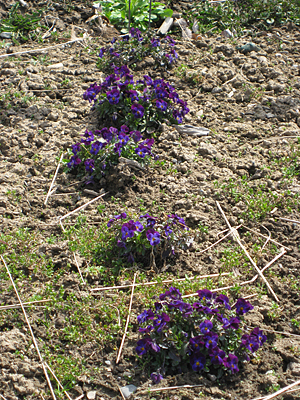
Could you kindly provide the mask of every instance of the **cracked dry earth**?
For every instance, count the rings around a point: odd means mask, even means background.
[[[81,187],[75,177],[59,171],[55,184],[55,192],[45,207],[44,202],[62,150],[67,150],[84,132],[97,127],[97,119],[81,96],[91,83],[100,82],[102,74],[96,67],[97,49],[110,39],[95,34],[83,44],[78,43],[50,50],[0,59],[1,120],[0,149],[0,224],[2,234],[17,233],[20,228],[27,228],[36,236],[38,257],[32,267],[24,271],[25,279],[18,284],[23,302],[40,293],[47,299],[45,276],[36,269],[45,258],[51,259],[56,271],[52,288],[83,302],[91,288],[101,285],[101,276],[90,274],[84,257],[77,258],[88,285],[81,285],[72,253],[58,223],[59,217],[84,204],[100,193],[109,193],[104,197],[105,213],[99,216],[96,205],[91,205],[84,211],[91,226],[120,211],[120,204],[124,204],[129,211],[138,212],[141,200],[147,210],[173,212],[185,218],[189,227],[195,232],[195,241],[192,248],[177,255],[161,272],[183,276],[210,274],[234,270],[235,276],[216,283],[216,287],[239,283],[251,279],[255,273],[234,242],[226,239],[216,249],[200,252],[216,241],[227,226],[215,203],[219,201],[232,226],[243,225],[239,231],[243,243],[261,269],[279,253],[282,245],[288,248],[286,254],[273,264],[266,276],[279,299],[278,308],[274,307],[274,299],[256,283],[242,287],[241,295],[258,294],[250,300],[255,307],[247,318],[250,324],[266,330],[268,340],[259,357],[244,365],[239,375],[226,377],[218,385],[211,378],[190,374],[165,377],[160,386],[198,384],[203,386],[175,391],[147,393],[150,383],[148,375],[138,368],[133,354],[138,329],[134,322],[123,351],[124,357],[119,365],[115,365],[116,347],[108,343],[99,345],[97,340],[78,345],[71,340],[64,342],[59,339],[68,322],[65,314],[54,307],[47,315],[51,333],[43,325],[44,309],[32,308],[28,311],[42,353],[47,360],[63,348],[67,357],[87,362],[87,369],[74,378],[73,387],[69,392],[73,399],[81,395],[102,399],[121,398],[118,387],[131,383],[139,388],[132,399],[250,399],[270,393],[276,387],[284,387],[300,378],[300,330],[291,320],[300,321],[299,278],[299,249],[300,225],[279,218],[300,220],[298,196],[300,192],[299,169],[300,105],[300,30],[294,27],[283,27],[230,41],[214,36],[191,43],[178,41],[179,62],[169,73],[154,71],[152,59],[147,59],[137,66],[136,76],[147,73],[154,77],[164,77],[178,89],[179,96],[187,101],[190,110],[185,123],[208,128],[210,136],[200,137],[179,134],[174,128],[163,125],[155,144],[155,151],[166,164],[153,166],[138,172],[121,164],[98,184]],[[0,393],[9,400],[41,398],[39,392],[50,398],[45,377],[21,311],[13,310],[1,317],[0,334]],[[2,270],[0,301],[2,305],[18,303],[10,283]],[[261,253],[255,249],[266,241],[254,233],[247,235],[247,227],[278,242],[277,249],[269,242]],[[243,54],[235,48],[251,41],[258,46],[258,50]],[[32,42],[19,48],[12,47],[13,52],[42,47]],[[238,253],[238,263],[233,265],[228,262],[228,253]],[[284,394],[281,399],[299,399],[299,391]],[[134,303],[132,321],[142,310]],[[53,245],[46,240],[53,235],[60,239]],[[283,331],[296,336],[280,335],[268,331]],[[103,294],[115,302],[117,293]],[[121,329],[116,341],[118,347],[122,336]],[[149,271],[149,280],[155,280],[155,275]],[[96,307],[97,297],[89,306]],[[30,249],[30,242],[20,252]],[[16,91],[21,93],[20,97],[13,96]],[[121,277],[116,283],[124,283]]]

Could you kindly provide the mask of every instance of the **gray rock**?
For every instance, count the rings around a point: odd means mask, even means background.
[[[129,398],[131,394],[133,394],[137,389],[137,387],[131,384],[120,388],[121,391],[125,398]]]
[[[300,363],[294,362],[290,362],[287,367],[288,370],[291,371],[292,375],[300,376]]]
[[[202,142],[199,146],[198,153],[202,156],[207,156],[207,155],[211,156],[215,157],[214,156],[218,157],[219,155],[219,154],[215,147],[209,143],[207,143]]]
[[[253,51],[257,52],[261,50],[260,49],[258,46],[251,42],[248,43],[244,45],[238,46],[236,46],[236,48],[237,50],[245,54],[249,52]]]
[[[10,32],[1,32],[0,37],[4,39],[8,39],[12,38],[12,33]]]
[[[218,87],[215,87],[213,88],[211,93],[213,94],[217,94],[222,92],[222,88]]]
[[[90,400],[95,400],[97,392],[95,391],[89,391],[86,396],[87,396],[87,399]]]

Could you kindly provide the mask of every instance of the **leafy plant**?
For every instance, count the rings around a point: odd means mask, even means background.
[[[120,130],[113,127],[96,130],[94,134],[86,130],[80,142],[72,145],[72,150],[69,150],[69,155],[73,154],[68,162],[64,160],[68,170],[74,170],[81,179],[84,175],[87,181],[91,182],[94,178],[99,179],[104,176],[107,170],[113,165],[118,164],[120,156],[132,160],[136,160],[143,164],[147,164],[154,155],[151,150],[154,140],[154,138],[143,140],[141,133],[138,131],[130,131],[126,125],[122,125]]]
[[[9,15],[7,19],[3,19],[0,23],[0,32],[8,32],[12,33],[12,39],[17,40],[27,41],[29,38],[34,40],[37,36],[36,28],[40,26],[41,12],[35,12],[31,15],[27,12],[23,15],[18,12],[20,5],[19,1],[10,9]]]
[[[140,31],[134,28],[130,28],[130,34],[124,35],[121,39],[117,40],[114,38],[111,42],[111,46],[101,47],[99,54],[99,58],[97,65],[101,70],[110,72],[110,70],[116,66],[129,65],[134,69],[135,62],[143,60],[146,57],[152,57],[155,61],[154,69],[160,67],[164,69],[170,68],[176,61],[178,57],[178,55],[175,50],[175,41],[168,36],[162,39],[152,31],[147,32],[143,37]]]
[[[213,373],[219,378],[227,371],[232,374],[239,372],[239,362],[249,359],[249,355],[255,352],[263,345],[267,338],[258,327],[253,329],[250,333],[244,323],[243,315],[254,308],[248,301],[241,298],[231,307],[227,296],[222,294],[218,296],[207,289],[198,290],[198,300],[192,303],[183,301],[180,291],[173,286],[169,290],[159,296],[159,301],[155,302],[154,309],[146,310],[136,318],[141,326],[138,331],[146,335],[137,342],[136,351],[142,362],[150,365],[155,371],[150,375],[155,384],[162,379],[164,374],[185,372],[190,369],[197,372],[203,371]]]
[[[115,242],[119,250],[119,256],[127,256],[129,262],[134,262],[136,256],[140,256],[144,257],[147,251],[151,250],[151,255],[154,257],[153,249],[156,248],[156,254],[160,254],[162,261],[171,255],[175,253],[175,248],[185,248],[189,247],[193,240],[188,234],[189,229],[186,225],[184,219],[175,214],[158,217],[153,217],[147,213],[139,217],[137,221],[127,218],[127,213],[122,213],[109,220],[107,226],[114,231]],[[153,263],[155,263],[153,258]]]
[[[189,111],[186,101],[181,100],[173,87],[162,79],[153,80],[150,76],[145,75],[143,79],[138,80],[135,82],[127,66],[114,67],[114,73],[108,76],[101,85],[92,84],[83,95],[84,100],[94,101],[93,108],[97,108],[101,120],[105,121],[109,120],[118,127],[125,123],[130,129],[137,129],[143,132],[145,131],[152,132],[163,122],[179,124],[183,122],[183,118]]]
[[[197,3],[189,12],[190,16],[194,18],[195,14],[199,25],[199,31],[204,32],[210,30],[218,30],[233,29],[239,33],[245,28],[254,28],[265,29],[275,25],[283,24],[292,21],[296,24],[300,24],[300,6],[298,0],[285,1],[279,0],[241,0],[234,2],[226,1],[217,5],[206,2]]]
[[[131,24],[135,27],[145,31],[149,24],[149,16],[150,18],[150,22],[157,21],[161,18],[171,17],[174,12],[170,9],[165,9],[165,4],[158,2],[151,2],[151,13],[150,10],[150,2],[146,2],[143,0],[111,0],[109,1],[98,1],[93,4],[100,4],[104,14],[110,21],[110,23],[120,28],[122,33],[125,33],[129,31],[125,28],[126,21],[129,15],[129,5],[130,7],[130,18]]]

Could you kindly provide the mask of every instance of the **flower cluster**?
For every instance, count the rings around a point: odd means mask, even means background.
[[[126,213],[122,213],[110,219],[107,224],[109,228],[114,229],[114,233],[116,240],[116,245],[120,250],[120,254],[127,257],[129,261],[134,262],[135,257],[139,255],[144,255],[147,249],[153,249],[159,245],[164,249],[164,258],[175,253],[175,248],[180,247],[184,248],[189,241],[188,232],[188,228],[185,223],[184,219],[175,214],[171,214],[164,217],[156,217],[152,216],[147,213],[140,216],[135,220],[129,218]]]
[[[129,34],[123,35],[120,40],[113,39],[110,46],[100,48],[99,55],[99,59],[96,65],[103,71],[108,71],[116,66],[129,65],[134,68],[136,62],[143,60],[146,57],[152,57],[155,62],[154,68],[162,68],[167,69],[174,65],[174,64],[178,58],[178,55],[175,49],[175,41],[168,36],[161,38],[156,35],[154,31],[149,31],[143,37],[139,30],[135,28],[131,28]]]
[[[163,121],[178,124],[182,123],[184,117],[189,111],[186,101],[181,100],[178,94],[170,84],[162,79],[157,79],[153,80],[150,76],[145,75],[142,79],[135,81],[127,66],[114,67],[114,73],[106,77],[103,83],[98,86],[96,82],[90,86],[83,95],[83,99],[93,102],[93,108],[97,107],[101,119],[106,121],[109,119],[112,125],[119,127],[125,123],[132,130],[138,129],[139,131],[154,130]]]
[[[86,175],[94,177],[98,179],[102,177],[110,166],[117,164],[120,156],[130,159],[137,160],[141,163],[147,163],[154,155],[152,152],[152,145],[155,143],[153,138],[143,140],[142,135],[139,131],[134,130],[130,131],[126,125],[122,125],[119,130],[113,127],[101,129],[94,132],[86,130],[80,142],[73,145],[70,151],[72,155],[66,164],[69,169],[77,168],[78,175]]]
[[[214,373],[219,377],[226,371],[233,374],[239,371],[239,361],[249,360],[249,354],[256,352],[266,341],[266,337],[259,328],[254,328],[249,335],[243,318],[244,314],[254,308],[246,299],[239,298],[233,306],[230,305],[228,297],[222,294],[218,295],[206,289],[198,290],[198,298],[191,303],[184,301],[179,290],[172,286],[169,290],[159,296],[159,300],[155,304],[154,310],[150,309],[144,311],[136,318],[140,326],[139,331],[145,335],[137,344],[136,351],[139,356],[148,358],[149,363],[157,368],[153,380],[156,384],[162,378],[162,373],[175,373],[185,370],[188,360],[191,369],[197,372],[201,371]]]

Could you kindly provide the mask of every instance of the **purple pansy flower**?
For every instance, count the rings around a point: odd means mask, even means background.
[[[153,374],[152,372],[150,376],[152,380],[152,381],[154,384],[158,384],[163,378],[163,375],[157,372],[153,372]]]
[[[144,113],[144,107],[141,105],[137,103],[133,103],[135,104],[132,104],[131,109],[133,114],[136,119],[139,119],[143,117]]]
[[[210,353],[211,363],[215,365],[222,365],[225,357],[225,352],[221,350],[217,347],[213,348]]]
[[[192,369],[197,372],[201,371],[204,367],[206,362],[206,360],[205,356],[201,353],[196,353],[198,354],[195,354],[191,357],[190,362],[192,366]]]
[[[84,162],[86,171],[91,172],[94,170],[95,166],[94,163],[96,162],[92,159],[88,159]]]
[[[208,333],[213,329],[213,325],[211,321],[210,320],[206,320],[200,324],[200,330],[203,334],[207,334]]]
[[[246,313],[254,308],[251,304],[251,303],[246,300],[242,298],[239,298],[235,304],[236,312],[238,315],[242,315]]]
[[[224,366],[232,372],[230,373],[234,373],[239,371],[238,364],[238,357],[233,354],[229,354],[227,358],[224,361]]]

